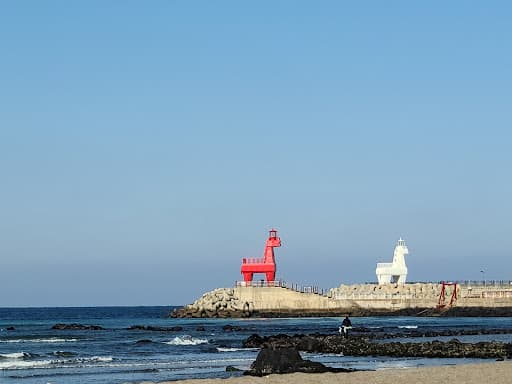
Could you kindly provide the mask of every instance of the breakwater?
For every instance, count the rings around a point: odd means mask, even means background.
[[[446,287],[444,299],[439,306],[442,285],[435,283],[389,284],[380,285],[372,284],[345,285],[325,291],[314,289],[296,289],[296,287],[275,282],[270,285],[248,286],[240,284],[233,288],[220,288],[206,293],[195,302],[173,312],[171,317],[235,317],[336,316],[348,313],[352,316],[393,315],[405,315],[426,316],[430,315],[459,316],[512,316],[512,286],[501,282],[494,284],[481,284],[468,282]],[[456,297],[450,306],[451,296]]]

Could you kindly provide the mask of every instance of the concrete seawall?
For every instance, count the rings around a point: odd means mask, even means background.
[[[173,317],[240,317],[263,316],[328,316],[349,313],[353,316],[363,316],[383,314],[417,315],[440,314],[449,309],[452,313],[466,315],[483,315],[512,316],[512,288],[508,286],[481,286],[457,285],[457,298],[450,309],[449,303],[454,287],[446,288],[446,306],[441,310],[436,310],[441,292],[441,285],[432,283],[398,285],[393,284],[379,285],[374,284],[344,285],[330,290],[325,294],[299,292],[289,288],[270,286],[257,287],[249,286],[240,286],[233,288],[221,288],[206,293],[193,303],[173,313]]]

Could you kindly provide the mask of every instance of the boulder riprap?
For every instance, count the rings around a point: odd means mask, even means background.
[[[172,317],[183,318],[187,317],[198,318],[234,318],[247,317],[251,315],[248,304],[242,302],[235,294],[235,290],[231,288],[220,288],[206,293],[200,298],[193,303],[180,309],[176,309],[169,315]]]
[[[52,329],[57,330],[103,330],[106,329],[102,327],[97,325],[91,325],[75,324],[77,323],[71,324],[66,324],[58,323],[60,324],[55,324],[52,328]]]
[[[258,376],[263,376],[271,374],[281,374],[298,372],[309,373],[340,372],[350,372],[353,370],[338,368],[334,368],[328,367],[318,362],[313,362],[309,360],[304,360],[297,349],[293,348],[262,348],[259,353],[256,359],[251,365],[250,370],[244,372],[245,375]]]

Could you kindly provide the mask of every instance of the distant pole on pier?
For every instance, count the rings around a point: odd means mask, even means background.
[[[485,273],[485,271],[484,270],[480,270],[480,271],[482,274],[483,285],[486,286]]]

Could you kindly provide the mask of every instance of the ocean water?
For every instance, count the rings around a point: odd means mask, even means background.
[[[10,384],[69,383],[91,384],[108,383],[135,383],[143,381],[161,381],[194,378],[241,376],[241,372],[226,372],[225,367],[230,365],[243,370],[248,368],[257,355],[258,350],[242,348],[242,341],[255,332],[261,335],[308,333],[336,333],[341,320],[337,318],[243,319],[176,319],[164,318],[174,307],[98,307],[94,308],[0,308],[0,383]],[[452,318],[368,317],[352,319],[354,327],[367,327],[390,332],[402,332],[407,329],[428,330],[487,328],[512,328],[512,318]],[[405,368],[430,365],[461,364],[482,361],[475,359],[427,359],[358,357],[303,353],[304,358],[322,362],[330,366],[363,369]],[[55,323],[74,323],[100,325],[107,330],[51,330]],[[461,341],[482,341],[495,340],[512,342],[512,335],[458,336]],[[134,325],[169,327],[182,326],[182,331],[161,331],[127,330]],[[242,331],[226,331],[221,328],[227,324],[242,327]],[[141,339],[152,341],[140,343]]]

